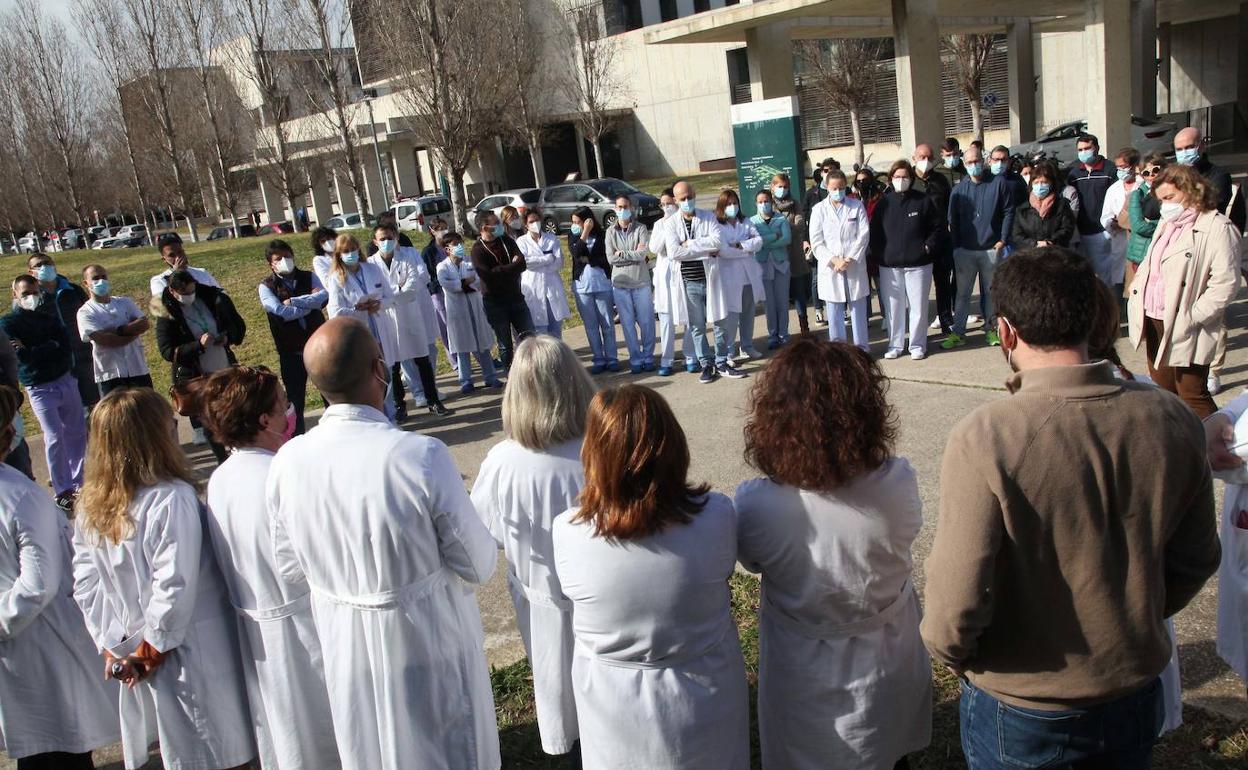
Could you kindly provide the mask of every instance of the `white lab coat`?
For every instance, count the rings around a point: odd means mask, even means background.
[[[667,248],[667,228],[671,227],[679,214],[674,214],[665,217],[655,224],[651,232],[649,247],[651,252],[657,256],[652,274],[654,306],[657,314],[671,314],[673,326],[682,326],[688,323],[687,307],[684,292],[684,284],[678,263],[669,254]]]
[[[274,453],[262,449],[238,448],[212,475],[207,488],[207,532],[238,619],[244,669],[262,770],[329,770],[340,768],[323,668],[323,656],[311,614],[310,595],[306,584],[287,584],[278,573],[272,546],[270,521],[265,504],[266,481]]]
[[[749,767],[748,692],[739,640],[730,610],[728,581],[736,564],[736,520],[731,501],[719,493],[709,493],[705,507],[686,524],[670,526],[655,535],[632,541],[611,541],[595,536],[590,523],[571,523],[577,508],[560,515],[554,522],[555,567],[563,593],[572,601],[575,647],[572,674],[585,770],[616,768],[742,770]]]
[[[571,606],[562,594],[553,565],[552,527],[556,516],[574,506],[584,482],[580,439],[562,443],[545,452],[529,450],[508,438],[493,447],[483,462],[471,492],[475,507],[508,559],[508,586],[516,612],[517,622],[533,671],[533,685],[538,724],[544,752],[555,755],[567,753],[579,736],[571,670],[573,649]]]
[[[385,312],[395,327],[397,346],[396,354],[398,362],[429,355],[428,345],[431,338],[427,331],[423,311],[419,303],[419,293],[428,295],[427,280],[420,281],[417,263],[424,267],[418,253],[415,263],[409,256],[398,252],[405,251],[397,249],[388,268],[379,252],[367,260],[388,275],[393,303]]]
[[[869,242],[869,224],[865,207],[858,199],[848,197],[836,208],[830,198],[826,198],[813,208],[810,219],[809,237],[813,252],[818,264],[818,299],[827,302],[852,302],[869,296],[869,282],[866,255]],[[845,273],[834,273],[831,264],[833,256],[851,260]]]
[[[395,303],[386,269],[368,261],[361,261],[357,274],[345,273],[345,281],[340,281],[336,273],[331,270],[324,284],[328,294],[328,314],[330,318],[341,316],[356,318],[369,327],[378,343],[387,366],[392,366],[402,360],[396,325],[388,311]],[[381,300],[381,309],[370,317],[369,312],[356,310],[354,306],[367,296]],[[357,276],[363,281],[363,288],[357,280]]]
[[[332,270],[333,261],[331,256],[319,253],[314,256],[312,261],[313,271],[321,281],[322,286],[327,286]]]
[[[66,519],[45,491],[9,465],[0,465],[0,745],[12,760],[47,752],[84,753],[120,740],[116,682],[103,682],[103,663],[86,629],[82,614],[72,598],[71,556]]]
[[[415,300],[420,309],[426,332],[426,354],[429,354],[428,347],[434,345],[439,336],[439,322],[436,308],[429,287],[431,280],[428,268],[420,251],[414,247],[398,246],[397,253],[416,266],[416,283],[422,290],[416,294]]]
[[[495,337],[486,315],[480,290],[481,282],[471,261],[465,257],[457,266],[450,257],[437,264],[438,280],[443,287],[449,350],[451,354],[487,352],[495,345]],[[461,281],[469,278],[476,279],[472,286],[476,291],[464,293]]]
[[[754,255],[762,248],[762,240],[753,224],[746,220],[717,224],[720,230],[720,245],[717,258],[709,260],[707,301],[708,307],[708,319],[712,322],[720,321],[730,313],[753,312],[754,308],[742,308],[743,290],[749,284],[753,290],[753,296],[757,299],[763,296],[762,274]],[[731,243],[739,243],[740,247],[732,247]]]
[[[326,677],[339,752],[346,770],[496,770],[501,764],[496,721],[480,615],[471,584],[488,581],[498,556],[495,542],[479,519],[447,448],[440,441],[393,427],[382,412],[364,405],[336,404],[329,407],[316,427],[286,444],[271,463],[267,495],[278,569],[286,581],[309,584],[316,631],[328,655]]]
[[[1248,681],[1248,530],[1235,526],[1235,518],[1241,510],[1248,509],[1248,486],[1226,484],[1221,526],[1222,555],[1218,581],[1217,652],[1243,680]],[[1248,410],[1248,391],[1234,399],[1219,411],[1235,422]]]
[[[1112,233],[1110,246],[1114,269],[1113,277],[1117,283],[1121,283],[1125,277],[1125,264],[1126,254],[1129,238],[1129,231],[1117,229],[1116,225],[1112,225],[1126,204],[1128,194],[1123,181],[1119,180],[1111,185],[1106,192],[1100,217],[1100,222],[1107,235]]]
[[[692,237],[688,239],[682,214],[678,213],[670,218],[665,228],[664,250],[673,263],[673,269],[680,272],[680,263],[692,260],[702,260],[707,276],[707,303],[708,321],[721,320],[710,315],[710,308],[713,301],[722,312],[726,299],[722,294],[723,286],[721,281],[711,282],[711,265],[718,257],[711,256],[720,250],[720,227],[714,213],[697,209],[692,222]],[[720,295],[712,299],[713,294]]]
[[[810,770],[829,767],[890,770],[900,758],[930,743],[932,704],[930,660],[919,634],[921,607],[911,582],[912,565],[911,546],[923,523],[916,473],[905,459],[897,458],[827,496],[760,479],[744,482],[737,490],[739,557],[746,569],[763,574],[760,619],[759,723],[764,770]]]
[[[561,269],[563,262],[562,248],[558,238],[550,233],[542,232],[539,239],[535,242],[531,234],[525,233],[516,237],[517,244],[525,259],[526,269],[521,275],[521,287],[536,328],[541,329],[553,321],[562,321],[571,315],[562,281]],[[553,319],[547,319],[547,301],[553,314]]]
[[[194,489],[182,480],[164,480],[137,492],[128,510],[135,532],[117,544],[86,534],[79,524],[74,533],[74,594],[97,646],[120,658],[134,653],[144,640],[167,656],[162,664],[132,692],[121,689],[121,723],[128,767],[135,757],[144,757],[152,740],[149,705],[153,706],[162,759],[167,770],[195,770],[237,767],[256,755],[235,623],[222,578],[210,547],[205,547],[202,507]]]

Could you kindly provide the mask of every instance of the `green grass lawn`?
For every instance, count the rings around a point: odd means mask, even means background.
[[[717,193],[726,188],[736,189],[738,185],[738,179],[736,171],[720,171],[680,176],[669,176],[638,180],[630,180],[631,184],[643,191],[657,196],[666,188],[672,186],[683,179],[692,183],[701,194]]]
[[[1206,768],[1243,768],[1248,765],[1248,725],[1229,721],[1192,708],[1184,708],[1184,726],[1165,737],[1155,752],[1153,767],[1159,770],[1194,770]],[[568,768],[570,763],[543,755],[534,711],[531,671],[526,660],[492,670],[492,677],[504,768]],[[933,666],[933,732],[930,747],[909,757],[913,770],[952,770],[966,767],[960,744],[958,717],[959,684],[957,679],[942,666]],[[752,768],[761,768],[756,719],[758,668],[758,628],[759,581],[752,577],[736,574],[730,580],[734,616],[737,622],[750,688]]]

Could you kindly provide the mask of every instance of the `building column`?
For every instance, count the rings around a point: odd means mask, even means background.
[[[1088,118],[1089,131],[1100,138],[1102,153],[1111,153],[1131,144],[1132,44],[1130,38],[1121,34],[1131,26],[1131,0],[1085,0],[1085,19],[1084,42],[1089,107]]]
[[[285,218],[285,205],[282,194],[276,185],[266,184],[263,178],[259,178],[259,183],[261,199],[264,209],[263,224],[281,221]]]
[[[368,215],[380,213],[387,208],[386,197],[381,177],[374,157],[370,157],[362,164],[365,187],[365,198],[370,211],[360,213],[367,219]],[[350,208],[354,208],[353,202]]]
[[[311,202],[311,208],[308,213],[309,220],[321,224],[325,223],[333,216],[332,205],[330,201],[330,184],[322,168],[316,167],[310,167],[307,171],[308,175],[309,195]]]
[[[1248,30],[1248,8],[1241,3],[1237,16],[1238,30],[1237,39],[1242,43],[1236,47],[1238,56],[1236,80],[1237,87],[1236,120],[1232,128],[1232,133],[1235,148],[1241,148],[1248,132],[1248,45],[1244,45],[1245,35]]]
[[[1036,91],[1032,26],[1029,18],[1021,17],[1015,19],[1007,28],[1008,66],[1008,93],[1010,116],[1011,145],[1034,141],[1036,134]]]
[[[661,16],[659,0],[641,0],[641,19],[643,26],[648,26],[662,22]]]
[[[1132,71],[1132,112],[1135,116],[1148,118],[1155,117],[1157,113],[1157,71],[1156,67],[1157,47],[1156,0],[1132,0],[1131,13],[1132,53],[1135,64]],[[1243,13],[1241,5],[1241,18]]]
[[[354,196],[350,187],[344,180],[344,176],[334,169],[331,173],[331,182],[333,187],[334,195],[337,201],[338,214],[343,214],[348,213],[354,209]]]
[[[677,17],[682,19],[686,17],[694,14],[694,0],[676,0]]]
[[[776,23],[746,29],[746,44],[752,101],[760,101],[766,99],[792,96],[796,93],[792,52],[793,48],[790,33],[790,24]]]
[[[896,56],[896,73],[902,149],[909,153],[918,143],[927,142],[935,146],[944,140],[943,103],[941,96],[941,66],[937,4],[936,0],[891,0],[892,18]]]
[[[398,144],[392,143],[390,152],[393,177],[396,181],[396,198],[399,194],[410,197],[415,197],[421,195],[421,186],[419,172],[416,166],[412,146],[407,144]]]
[[[1164,22],[1158,25],[1157,34],[1158,82],[1157,91],[1158,110],[1160,114],[1166,114],[1171,112],[1171,67],[1172,63],[1171,52],[1171,36],[1172,28],[1170,22]]]

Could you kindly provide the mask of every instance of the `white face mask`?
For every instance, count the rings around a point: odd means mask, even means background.
[[[892,179],[892,187],[899,193],[903,193],[909,190],[911,186],[911,180],[908,178],[896,178]]]
[[[332,255],[335,249],[335,242],[332,240],[328,240],[321,243],[322,251],[326,254],[330,254]]]
[[[293,272],[295,268],[295,261],[291,258],[287,257],[279,260],[276,267],[277,272],[282,275],[287,275]]]
[[[1178,218],[1184,212],[1185,208],[1182,204],[1171,201],[1167,201],[1160,204],[1160,216],[1163,221],[1172,221]]]
[[[917,172],[922,175],[926,175],[932,167],[932,160],[925,158],[915,162],[914,166]]]
[[[671,216],[677,213],[678,207],[674,204],[668,204],[662,207],[666,216]]]
[[[179,294],[177,295],[179,302],[185,306],[192,305],[195,301],[196,297],[196,293],[186,294],[187,295]]]
[[[22,296],[18,300],[18,304],[23,308],[29,311],[35,311],[41,303],[41,298],[38,294]]]
[[[537,220],[528,223],[527,228],[528,232],[534,234],[538,234],[541,229],[541,223]]]

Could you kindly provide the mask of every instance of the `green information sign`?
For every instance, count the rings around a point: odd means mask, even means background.
[[[802,172],[798,102],[795,96],[732,105],[731,111],[739,189],[744,214],[751,217],[756,211],[755,196],[759,190],[770,186],[773,176],[777,173],[787,173],[791,181],[790,195],[799,200],[804,190],[804,180]]]

